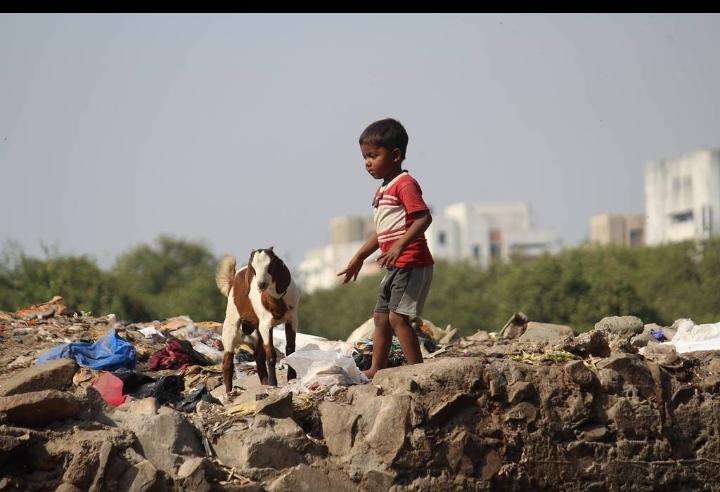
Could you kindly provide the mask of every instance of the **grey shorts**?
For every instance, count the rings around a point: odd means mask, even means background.
[[[381,313],[394,312],[406,315],[412,319],[420,316],[431,284],[433,273],[433,265],[425,267],[417,267],[395,268],[389,269],[381,281],[376,305],[374,311]]]

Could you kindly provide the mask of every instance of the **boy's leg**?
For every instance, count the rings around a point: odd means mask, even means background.
[[[410,323],[409,316],[395,312],[391,312],[389,316],[389,321],[392,328],[400,343],[402,349],[406,357],[408,365],[422,363],[423,360],[417,335]]]
[[[374,320],[375,328],[373,334],[373,338],[372,361],[370,369],[362,372],[371,380],[377,371],[387,367],[389,359],[389,355],[392,342],[392,331],[389,319],[389,313],[385,312],[374,312]]]

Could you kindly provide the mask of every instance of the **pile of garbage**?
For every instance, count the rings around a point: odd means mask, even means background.
[[[645,323],[633,316],[603,318],[590,332],[579,334],[570,326],[534,322],[516,312],[501,329],[463,336],[451,325],[442,330],[425,318],[414,321],[426,362],[408,367],[396,339],[391,348],[391,367],[378,372],[371,382],[360,372],[370,363],[373,323],[369,319],[342,342],[298,333],[295,353],[285,356],[284,330],[275,330],[279,387],[260,385],[249,338],[237,353],[233,392],[226,394],[222,380],[221,323],[197,322],[185,316],[143,323],[121,323],[112,315],[97,317],[67,308],[58,298],[11,313],[0,312],[0,490],[303,490],[310,486],[318,490],[513,490],[712,489],[720,443],[720,324],[698,325],[685,318],[668,327]],[[295,381],[285,379],[288,365],[298,372]]]

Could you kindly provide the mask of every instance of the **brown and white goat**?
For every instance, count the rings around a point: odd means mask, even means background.
[[[231,392],[234,367],[234,353],[237,346],[243,339],[241,332],[247,337],[257,330],[258,338],[254,348],[254,355],[261,384],[277,386],[276,367],[276,355],[273,343],[272,330],[276,325],[285,324],[286,346],[286,356],[294,352],[296,334],[298,326],[298,313],[299,291],[292,278],[289,269],[271,248],[252,251],[248,263],[236,272],[236,257],[227,255],[221,259],[216,272],[216,282],[219,289],[228,299],[222,334],[222,340],[224,348],[223,367],[223,380],[227,392]],[[295,371],[288,366],[288,379],[295,378]]]

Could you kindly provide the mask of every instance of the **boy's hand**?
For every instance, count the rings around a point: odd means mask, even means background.
[[[364,262],[354,257],[349,263],[345,270],[338,273],[337,276],[346,275],[342,283],[344,284],[349,282],[351,278],[355,282]]]
[[[377,261],[381,266],[386,268],[394,266],[396,261],[399,257],[402,251],[402,246],[397,242],[385,253],[381,254],[378,258]]]

